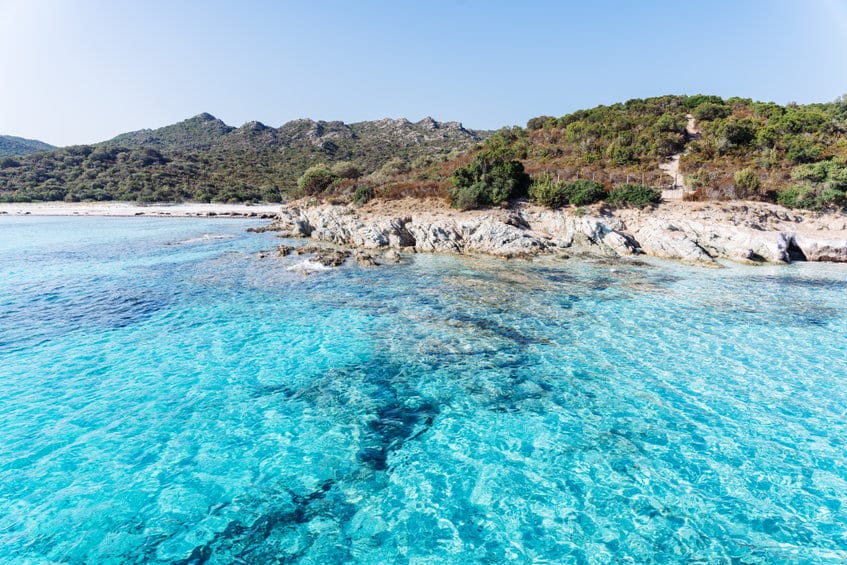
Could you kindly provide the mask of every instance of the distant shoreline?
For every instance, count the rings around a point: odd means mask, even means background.
[[[154,204],[142,205],[131,202],[83,202],[79,203],[61,202],[13,203],[0,203],[0,218],[18,216],[89,216],[112,217],[213,217],[259,219],[273,219],[280,212],[282,204],[246,205],[242,204],[204,203]]]

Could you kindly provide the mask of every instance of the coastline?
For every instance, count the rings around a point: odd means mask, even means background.
[[[613,209],[602,205],[552,210],[526,203],[518,203],[511,207],[460,212],[439,201],[407,199],[369,203],[363,206],[337,205],[298,206],[296,202],[282,207],[278,219],[268,228],[279,232],[282,237],[304,237],[332,244],[362,249],[395,249],[403,251],[490,255],[508,258],[526,258],[542,255],[587,255],[611,258],[644,255],[707,266],[719,266],[719,260],[726,259],[745,264],[788,263],[795,261],[847,262],[847,215],[800,212],[761,202],[665,202],[651,209]]]
[[[722,202],[664,202],[650,209],[614,209],[601,205],[553,210],[521,202],[509,208],[458,211],[435,199],[403,199],[387,201],[372,201],[362,206],[322,204],[316,205],[303,202],[258,205],[207,203],[153,204],[141,205],[131,202],[49,202],[0,204],[0,218],[27,216],[67,216],[264,219],[274,221],[266,229],[279,232],[282,237],[304,238],[362,250],[392,249],[409,252],[475,254],[514,258],[544,255],[584,255],[610,258],[643,255],[714,267],[723,259],[750,264],[808,261],[847,262],[847,214],[801,212],[766,203],[742,201]]]
[[[247,205],[243,204],[203,203],[154,204],[142,205],[131,202],[109,201],[107,202],[82,202],[78,203],[62,202],[8,203],[0,203],[0,219],[4,216],[62,216],[147,217],[207,217],[272,219],[276,217],[281,208],[280,204]]]

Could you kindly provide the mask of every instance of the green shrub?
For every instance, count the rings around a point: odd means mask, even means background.
[[[626,184],[614,188],[609,191],[607,202],[612,205],[621,206],[643,207],[651,204],[655,204],[661,202],[661,192],[654,188],[636,184]]]
[[[337,177],[345,179],[355,179],[362,176],[362,172],[357,165],[349,161],[340,161],[333,164],[330,170]]]
[[[745,168],[734,173],[734,182],[739,193],[738,196],[742,198],[757,191],[760,187],[760,180],[757,174],[750,168]]]
[[[792,170],[791,177],[800,182],[777,193],[777,202],[788,207],[816,210],[847,206],[847,163],[840,160],[831,160],[797,166]]]
[[[700,104],[692,110],[692,114],[695,119],[709,121],[728,117],[731,113],[731,109],[722,103],[718,103],[707,101]]]
[[[597,182],[585,179],[581,179],[569,183],[566,190],[569,204],[576,206],[583,206],[595,203],[605,198],[607,194],[602,184]]]
[[[781,190],[777,194],[777,202],[782,205],[791,208],[799,208],[812,209],[816,207],[814,186],[810,182],[806,182],[793,185]]]
[[[456,187],[450,191],[451,201],[452,206],[461,210],[468,210],[478,208],[487,205],[487,200],[484,193],[484,187],[480,184],[475,184],[470,186]]]
[[[558,208],[568,202],[568,195],[564,188],[564,184],[555,180],[548,172],[533,179],[529,189],[529,197],[530,201],[549,208]]]
[[[745,145],[756,139],[756,126],[751,120],[745,119],[738,120],[734,119],[730,119],[724,121],[718,122],[715,132],[718,137],[724,139],[731,145],[736,147]]]
[[[297,185],[298,191],[296,196],[309,196],[319,194],[325,190],[338,178],[326,165],[320,164],[308,168],[300,178]]]
[[[724,105],[723,99],[721,97],[713,95],[705,95],[699,94],[697,95],[687,96],[684,100],[684,105],[687,109],[692,110],[706,102],[720,105]]]
[[[529,190],[529,197],[531,201],[549,208],[557,208],[567,204],[578,206],[583,206],[595,203],[607,196],[602,184],[585,179],[568,182],[556,181],[548,172],[535,178]]]
[[[379,172],[382,176],[388,177],[407,173],[411,170],[408,162],[402,158],[395,156],[386,161],[380,169]]]
[[[453,186],[450,190],[451,201],[453,206],[462,209],[467,209],[490,205],[497,206],[505,204],[508,200],[526,196],[530,180],[521,163],[514,160],[508,161],[485,150],[476,156],[473,161],[466,166],[456,169],[452,176]]]
[[[786,151],[786,158],[795,164],[810,163],[818,160],[822,153],[821,148],[817,145],[797,137],[789,142]]]
[[[372,199],[374,195],[374,192],[372,187],[365,185],[360,185],[356,190],[353,196],[353,203],[358,206],[363,205]]]

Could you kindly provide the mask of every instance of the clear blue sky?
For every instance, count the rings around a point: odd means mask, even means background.
[[[847,0],[585,1],[321,1],[258,1],[0,0],[0,133],[39,139],[58,145],[96,142],[126,131],[169,124],[206,111],[235,126],[254,119],[273,126],[301,117],[349,122],[390,117],[462,121],[468,127],[494,129],[544,114],[560,116],[577,109],[653,95],[705,93],[798,103],[830,101],[847,91]]]

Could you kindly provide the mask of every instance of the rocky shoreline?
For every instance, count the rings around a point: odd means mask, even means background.
[[[368,250],[396,249],[411,252],[443,252],[463,254],[484,254],[510,258],[554,254],[564,255],[579,254],[608,257],[623,257],[642,254],[694,264],[715,266],[723,259],[746,263],[788,263],[796,260],[847,262],[847,217],[843,214],[803,214],[774,205],[756,202],[666,202],[652,209],[612,209],[601,206],[579,209],[550,210],[523,203],[504,209],[458,212],[437,201],[403,200],[373,203],[358,208],[348,205],[284,206],[269,229],[278,231],[282,237],[303,237],[336,245]]]

